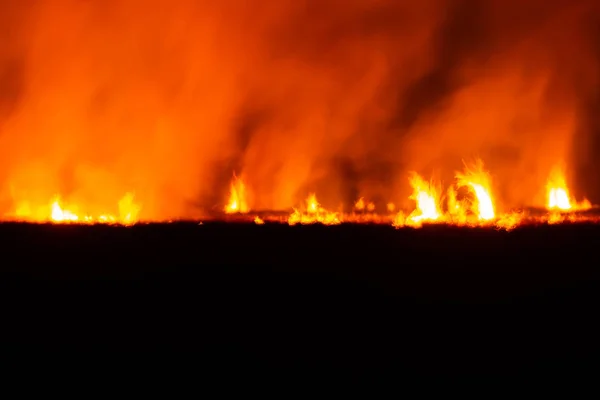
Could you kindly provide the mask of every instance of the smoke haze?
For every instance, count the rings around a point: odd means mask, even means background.
[[[265,0],[259,1],[127,0],[0,0],[0,212],[24,198],[45,201],[55,194],[93,204],[113,204],[126,192],[133,191],[143,206],[144,218],[196,217],[224,203],[233,171],[244,179],[251,195],[250,206],[256,209],[288,209],[314,191],[326,206],[348,205],[360,195],[380,201],[409,202],[408,172],[413,171],[449,182],[464,162],[480,156],[493,177],[497,198],[504,207],[543,204],[544,183],[553,165],[564,164],[576,195],[600,202],[600,186],[596,179],[600,93],[600,8],[594,0],[454,0]]]

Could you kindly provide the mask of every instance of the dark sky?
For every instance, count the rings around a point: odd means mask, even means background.
[[[136,191],[148,216],[188,216],[195,212],[194,206],[210,207],[223,201],[233,170],[246,181],[254,208],[290,208],[314,190],[325,204],[348,203],[360,195],[384,201],[409,202],[408,172],[413,171],[449,182],[463,161],[481,157],[493,178],[497,199],[504,208],[543,203],[545,181],[553,166],[563,165],[575,195],[600,203],[600,183],[597,179],[600,120],[599,64],[600,58],[599,5],[593,0],[421,0],[276,0],[248,1],[86,0],[0,0],[0,209],[22,199],[42,201],[57,193],[89,203],[113,202],[128,191]]]

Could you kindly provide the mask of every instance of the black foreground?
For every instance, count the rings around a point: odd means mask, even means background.
[[[510,232],[442,227],[397,230],[382,226],[303,226],[203,223],[176,223],[125,228],[102,226],[69,226],[0,224],[2,334],[9,349],[70,348],[99,350],[202,351],[202,362],[239,363],[268,368],[302,365],[316,368],[367,371],[402,367],[417,372],[449,374],[579,370],[591,371],[598,356],[600,297],[599,275],[600,225],[530,226]]]

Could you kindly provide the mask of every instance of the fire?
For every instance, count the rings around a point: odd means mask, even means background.
[[[354,206],[354,208],[358,211],[362,211],[365,209],[365,205],[364,198],[361,197],[359,200],[357,200]]]
[[[52,202],[51,209],[51,217],[50,217],[53,222],[75,222],[79,221],[79,217],[75,214],[68,210],[65,210],[61,207],[59,198],[58,197]]]
[[[341,223],[340,218],[338,213],[328,211],[321,206],[318,201],[314,193],[309,195],[305,202],[306,203],[305,210],[303,211],[297,209],[289,216],[288,221],[289,225],[304,224],[311,224],[320,223],[326,225],[336,225]]]
[[[375,210],[375,204],[372,202],[365,202],[364,198],[362,197],[356,201],[354,205],[354,210],[362,212],[366,210],[368,212],[374,212]]]
[[[479,160],[472,165],[466,165],[463,171],[455,174],[456,179],[447,189],[443,197],[442,183],[425,179],[416,172],[410,174],[407,181],[413,191],[408,198],[414,202],[414,208],[410,210],[397,210],[395,203],[389,201],[386,205],[387,214],[375,214],[375,203],[362,197],[355,201],[351,212],[347,214],[328,210],[320,204],[315,193],[310,194],[301,208],[294,209],[286,220],[289,225],[304,224],[336,225],[343,222],[389,224],[397,228],[406,227],[418,228],[426,224],[434,223],[461,226],[489,226],[509,231],[525,223],[544,223],[553,224],[591,219],[574,212],[588,209],[592,206],[586,198],[579,204],[571,196],[562,170],[556,169],[552,171],[546,185],[548,213],[542,217],[529,215],[522,211],[511,211],[501,214],[496,211],[497,200],[493,197],[491,175],[484,168],[483,161]],[[36,206],[34,202],[25,201],[17,203],[13,214],[9,216],[11,220],[31,222],[41,222],[83,224],[111,224],[130,225],[139,221],[140,206],[132,193],[128,193],[118,201],[115,213],[89,213],[89,205],[67,201],[57,195],[44,205]],[[234,177],[230,186],[229,202],[225,208],[225,212],[244,214],[249,212],[246,196],[246,186],[242,180]],[[283,217],[266,213],[259,216],[249,217],[256,225],[262,225],[266,222],[283,222]]]
[[[133,193],[128,193],[118,202],[119,214],[119,219],[120,223],[127,225],[133,224],[138,220],[138,216],[141,208],[135,201]]]
[[[413,188],[413,194],[409,197],[416,202],[416,208],[408,217],[407,224],[418,226],[425,221],[433,222],[437,221],[443,216],[439,206],[439,190],[430,182],[424,181],[422,177],[415,173],[413,173],[409,179],[411,187]]]
[[[497,228],[502,229],[509,231],[514,229],[522,222],[524,217],[523,213],[517,212],[514,212],[503,215],[501,215],[498,219],[495,224]]]
[[[586,210],[591,208],[591,203],[586,199],[579,203],[572,199],[568,188],[563,170],[557,167],[551,172],[546,186],[547,190],[547,209],[556,212],[563,212],[579,210]]]
[[[465,166],[465,171],[456,174],[457,186],[459,188],[463,187],[468,189],[474,197],[472,205],[472,210],[480,221],[492,221],[496,216],[493,199],[491,193],[491,180],[489,174],[484,169],[482,160],[477,160],[472,167]]]
[[[452,186],[447,189],[447,203],[448,217],[451,222],[461,225],[467,224],[467,211],[469,207],[466,200],[459,201],[456,188]]]
[[[564,211],[571,210],[572,206],[565,178],[561,169],[555,169],[551,174],[548,180],[547,187],[547,208],[551,210],[556,210],[556,209]]]
[[[139,221],[139,214],[141,207],[135,201],[133,193],[128,193],[118,201],[118,213],[112,214],[106,213],[102,213],[95,215],[89,213],[81,212],[84,208],[74,204],[66,205],[61,198],[57,195],[52,198],[48,204],[33,208],[29,202],[23,202],[18,205],[15,214],[8,217],[14,220],[28,222],[37,222],[35,223],[49,222],[58,224],[65,223],[92,224],[108,224],[131,225]]]
[[[465,171],[456,174],[456,183],[448,188],[446,198],[446,211],[442,211],[441,185],[426,181],[416,173],[412,173],[409,178],[409,182],[413,190],[410,199],[416,202],[416,208],[407,216],[401,211],[395,216],[393,225],[397,227],[407,226],[418,227],[425,223],[443,223],[461,225],[489,224],[496,221],[498,227],[514,227],[519,219],[516,215],[510,214],[510,218],[506,216],[497,219],[491,189],[491,180],[489,175],[484,169],[482,161],[477,161],[472,167],[465,166]],[[461,188],[466,190],[469,198],[465,197],[459,200],[458,192]]]
[[[249,212],[249,208],[247,203],[246,194],[246,188],[244,182],[240,179],[234,176],[230,186],[230,192],[229,201],[224,210],[228,214],[235,214],[237,213],[244,214]]]
[[[142,218],[154,221],[223,217],[253,220],[253,209],[273,210],[273,215],[259,214],[265,220],[287,220],[294,206],[303,220],[346,221],[409,224],[502,225],[514,207],[535,205],[561,214],[589,208],[572,182],[555,183],[546,194],[545,183],[552,164],[565,158],[573,169],[597,167],[592,142],[596,121],[593,106],[600,80],[597,32],[593,23],[599,16],[598,0],[530,2],[502,1],[326,1],[316,6],[318,18],[294,1],[267,1],[257,13],[255,3],[236,1],[63,1],[0,1],[0,22],[4,30],[0,62],[0,214],[10,220],[79,222],[134,222],[141,217],[133,204],[118,205],[120,197],[131,190],[143,206]],[[493,179],[482,171],[452,176],[461,158],[475,154],[482,154]],[[414,170],[428,182],[430,168],[440,169],[440,181],[411,195],[405,173]],[[321,211],[301,204],[308,188],[334,204]],[[232,169],[240,172],[242,179],[230,182]],[[360,208],[352,204],[364,195]]]

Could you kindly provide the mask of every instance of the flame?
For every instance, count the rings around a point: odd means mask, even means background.
[[[546,187],[547,193],[547,202],[546,206],[548,210],[556,212],[562,212],[582,210],[586,210],[591,208],[591,203],[586,199],[579,203],[572,199],[567,185],[565,175],[561,167],[555,167],[552,171],[548,179]]]
[[[246,193],[246,188],[244,182],[240,179],[234,176],[234,177],[230,185],[230,192],[229,201],[224,210],[228,214],[233,214],[237,213],[244,214],[250,212],[249,208],[247,204]]]
[[[375,210],[375,204],[372,202],[366,202],[362,196],[361,198],[360,198],[356,201],[354,205],[354,210],[363,212],[361,211],[374,212]]]
[[[92,224],[108,224],[131,225],[139,221],[139,213],[142,207],[135,202],[134,194],[128,193],[118,201],[118,213],[113,214],[107,213],[101,213],[94,215],[79,211],[85,208],[74,204],[66,205],[59,195],[55,195],[47,205],[33,207],[30,202],[23,202],[18,205],[15,213],[7,217],[13,220],[38,223],[49,222],[58,224],[65,223]]]
[[[467,222],[467,213],[469,206],[466,200],[459,201],[457,197],[457,192],[456,187],[452,186],[447,189],[447,204],[448,216],[450,221],[459,225],[465,225]]]
[[[439,206],[440,202],[438,189],[430,182],[426,182],[421,176],[415,173],[412,173],[409,180],[410,184],[413,189],[413,192],[409,199],[416,201],[416,208],[408,217],[407,223],[411,225],[418,226],[426,221],[431,222],[437,221],[443,216]]]
[[[392,225],[398,228],[406,226],[419,227],[424,223],[443,223],[461,226],[466,225],[472,226],[477,225],[488,226],[492,224],[500,229],[511,230],[521,224],[525,217],[523,213],[514,211],[498,216],[495,211],[491,188],[491,180],[488,172],[484,170],[482,161],[478,161],[472,166],[465,166],[465,171],[457,174],[456,184],[447,188],[446,203],[446,212],[442,211],[441,185],[426,181],[416,173],[412,173],[408,179],[413,191],[409,198],[416,202],[416,207],[408,216],[401,210],[393,217]],[[459,200],[458,192],[459,188],[466,188],[471,198],[464,198]]]
[[[509,231],[514,229],[520,225],[524,218],[523,212],[512,212],[507,214],[501,215],[498,219],[495,224],[497,228],[502,229]]]
[[[79,221],[79,216],[68,210],[63,209],[60,204],[60,200],[58,197],[52,202],[51,209],[51,217],[50,217],[53,222],[75,222]]]
[[[280,211],[297,206],[310,188],[325,199],[341,203],[355,215],[338,214],[338,219],[375,222],[378,212],[388,223],[399,214],[421,223],[432,221],[425,205],[431,199],[421,194],[409,203],[405,173],[414,169],[426,179],[430,167],[440,171],[444,185],[437,190],[439,217],[434,222],[469,225],[501,221],[505,210],[532,204],[546,207],[544,185],[553,162],[573,156],[573,170],[588,162],[590,171],[597,169],[593,146],[571,146],[592,139],[596,124],[594,106],[600,84],[597,21],[600,9],[598,1],[469,1],[332,0],[316,3],[314,13],[297,1],[266,1],[258,13],[254,2],[230,1],[110,0],[98,1],[65,0],[59,1],[0,1],[0,20],[3,30],[0,61],[0,214],[12,219],[51,220],[52,215],[70,222],[137,220],[136,211],[120,213],[117,200],[130,190],[144,207],[142,218],[154,221],[208,218],[203,212],[216,203],[217,213],[243,214],[253,209]],[[456,161],[473,154],[483,154],[487,167],[494,166],[492,188],[471,177],[460,187],[452,182]],[[581,188],[570,187],[550,194],[552,211],[575,212],[591,205],[577,204],[573,197]],[[244,185],[234,182],[231,199],[228,192],[232,169],[243,171]],[[365,195],[362,210],[352,210],[352,202]],[[235,216],[251,220],[255,214]]]
[[[364,198],[361,197],[359,200],[358,199],[354,205],[354,208],[358,211],[362,211],[365,209],[365,205]]]
[[[474,200],[472,204],[472,210],[480,221],[492,221],[496,216],[493,199],[491,193],[491,180],[489,174],[484,170],[484,166],[482,160],[478,160],[471,166],[465,165],[465,170],[456,174],[457,184],[457,188],[465,187],[469,189],[474,196]]]
[[[442,186],[440,182],[428,181],[416,172],[410,174],[407,181],[413,191],[408,198],[414,202],[414,209],[409,212],[401,209],[396,212],[395,202],[388,202],[386,206],[387,215],[379,215],[375,213],[375,203],[360,197],[353,205],[353,211],[349,214],[327,210],[319,202],[315,193],[311,193],[306,199],[303,207],[295,209],[285,220],[289,225],[310,224],[336,225],[343,222],[358,223],[377,223],[390,224],[397,228],[406,227],[418,228],[428,223],[441,223],[460,226],[493,226],[499,229],[512,230],[522,224],[543,222],[550,224],[595,220],[573,212],[590,209],[591,204],[586,198],[579,204],[571,196],[562,170],[554,168],[546,184],[548,214],[542,217],[531,216],[522,211],[512,211],[502,214],[498,214],[495,207],[497,200],[493,198],[491,178],[482,161],[478,160],[471,165],[466,165],[463,171],[456,174],[456,181],[447,188],[445,199],[441,196]],[[34,202],[24,201],[17,203],[14,214],[9,215],[10,219],[19,221],[82,224],[113,224],[130,225],[138,222],[141,208],[132,193],[127,193],[118,201],[115,213],[89,213],[90,205],[74,202],[67,202],[57,194],[46,205],[36,206]],[[249,209],[246,199],[246,186],[242,180],[235,177],[231,183],[230,201],[225,209],[228,213],[248,213]],[[267,213],[260,216],[250,217],[255,224],[260,225],[274,221],[283,222],[282,217],[271,216]]]
[[[289,225],[304,224],[313,224],[318,223],[326,225],[336,225],[341,223],[339,213],[331,212],[324,209],[319,203],[314,192],[308,196],[305,202],[306,206],[304,211],[294,209],[294,212],[289,216],[288,221]]]
[[[122,224],[126,225],[130,225],[134,223],[138,220],[138,216],[141,209],[139,205],[135,203],[134,195],[132,193],[128,193],[118,202],[119,214],[119,220]]]

